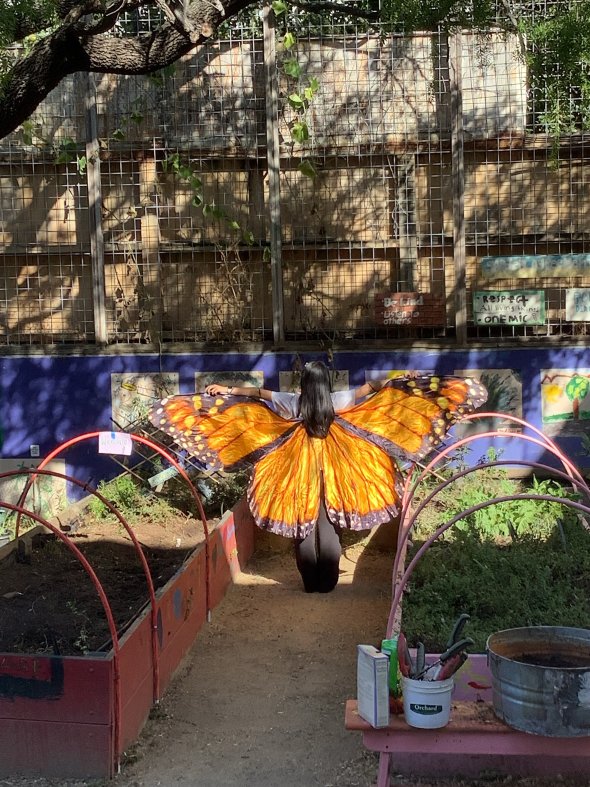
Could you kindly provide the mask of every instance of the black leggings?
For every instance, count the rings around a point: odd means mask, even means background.
[[[341,553],[340,531],[331,523],[327,516],[324,506],[322,504],[315,528],[306,538],[295,542],[296,563],[304,584],[305,591],[309,593],[314,592],[327,593],[334,589],[338,581],[339,575],[339,564]]]

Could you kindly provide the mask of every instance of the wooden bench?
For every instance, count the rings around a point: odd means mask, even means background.
[[[379,753],[377,787],[389,787],[392,761],[394,755],[415,757],[420,766],[416,771],[429,772],[424,758],[429,758],[433,773],[437,770],[437,763],[447,758],[446,770],[450,773],[467,775],[469,762],[476,766],[477,772],[482,770],[481,763],[486,762],[485,770],[496,765],[495,770],[523,775],[590,774],[590,737],[576,738],[552,738],[528,734],[510,728],[495,716],[490,702],[453,702],[450,722],[446,727],[432,730],[419,729],[409,726],[402,715],[392,715],[388,727],[375,729],[358,715],[357,700],[346,701],[345,726],[348,730],[361,731],[365,748]]]

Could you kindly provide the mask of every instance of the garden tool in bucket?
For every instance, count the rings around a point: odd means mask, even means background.
[[[414,679],[402,676],[402,685],[404,714],[407,724],[413,727],[425,729],[434,729],[446,726],[450,720],[451,698],[454,685],[453,677],[443,680],[435,680],[431,681]]]
[[[412,669],[413,665],[406,649],[407,658],[410,662],[409,669],[402,669],[402,683],[404,714],[408,725],[419,728],[434,729],[446,726],[450,719],[451,697],[454,686],[453,676],[463,665],[467,659],[466,648],[473,644],[472,638],[461,638],[462,631],[470,616],[464,613],[459,617],[454,626],[445,651],[430,665],[425,666],[423,655],[417,649],[416,668]]]

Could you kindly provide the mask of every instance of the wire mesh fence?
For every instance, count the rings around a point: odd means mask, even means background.
[[[73,76],[52,93],[22,129],[3,141],[0,148],[0,343],[4,345],[139,343],[152,345],[298,341],[374,341],[423,338],[453,341],[586,336],[589,324],[590,258],[587,250],[589,198],[588,141],[583,132],[584,92],[570,83],[567,123],[555,124],[555,82],[543,70],[555,63],[537,42],[499,30],[401,34],[332,19],[312,20],[293,11],[288,19],[252,16],[165,71],[145,77]],[[126,20],[129,29],[150,30],[153,19],[137,16]],[[543,20],[550,6],[522,7]]]

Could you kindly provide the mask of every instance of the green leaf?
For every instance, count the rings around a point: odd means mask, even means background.
[[[56,152],[56,155],[54,160],[56,164],[70,163],[72,161],[76,158],[76,144],[73,139],[67,137],[62,140]]]
[[[218,219],[223,218],[225,214],[223,210],[215,205],[214,203],[205,203],[203,206],[203,214],[205,217],[209,217]]]
[[[318,88],[319,88],[319,84],[316,79],[312,81],[315,82],[315,85],[311,83],[304,89],[304,95],[307,102],[311,102],[311,101],[317,92]]]
[[[300,76],[302,71],[300,63],[295,59],[292,58],[285,61],[283,65],[283,70],[285,74],[293,78],[298,79]]]
[[[318,172],[313,163],[313,162],[308,159],[303,159],[298,166],[298,171],[303,175],[313,180],[318,176]]]
[[[291,128],[291,135],[295,141],[301,144],[309,139],[309,129],[305,121],[296,121]]]
[[[32,121],[28,120],[22,123],[22,136],[24,145],[31,145],[33,142],[34,133],[34,129]]]
[[[172,154],[162,161],[162,168],[164,172],[168,172],[169,169],[173,170],[177,172],[179,168],[179,154]]]
[[[125,133],[121,128],[117,128],[112,134],[112,138],[119,141],[125,139]]]
[[[272,5],[272,10],[274,11],[275,15],[279,16],[283,14],[287,11],[287,5],[281,0],[274,0],[271,5]]]
[[[306,104],[303,98],[298,94],[294,93],[288,96],[289,103],[294,109],[301,110],[305,109]]]
[[[287,50],[292,48],[296,43],[296,39],[294,35],[289,31],[287,31],[283,39],[283,44]]]
[[[255,240],[254,235],[251,230],[246,230],[243,234],[243,239],[246,244],[250,246],[254,245]]]
[[[76,160],[77,168],[80,175],[84,174],[87,168],[87,160],[86,156],[79,156]]]

